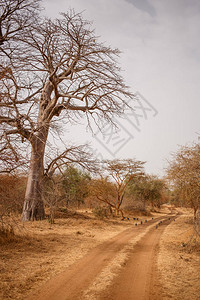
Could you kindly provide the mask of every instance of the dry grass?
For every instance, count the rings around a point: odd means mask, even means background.
[[[9,236],[9,243],[1,243],[0,248],[0,299],[4,300],[13,299],[24,299],[34,290],[45,283],[50,278],[63,271],[69,266],[86,254],[90,249],[107,240],[132,225],[132,222],[115,219],[98,220],[92,217],[90,213],[74,213],[65,215],[61,214],[52,227],[47,221],[30,222],[23,224],[20,223],[19,218],[15,219],[16,236]],[[200,295],[200,275],[199,271],[200,261],[199,249],[194,241],[187,246],[182,247],[182,243],[186,244],[190,240],[192,227],[191,216],[185,214],[167,227],[162,237],[158,262],[158,267],[161,275],[161,279],[163,286],[163,299],[199,299],[197,295]],[[0,242],[6,241],[3,237]],[[159,213],[158,216],[163,215]]]
[[[50,278],[59,273],[87,253],[87,251],[102,242],[123,231],[128,224],[123,222],[110,220],[103,221],[94,219],[80,214],[73,215],[73,217],[68,216],[66,219],[61,218],[56,220],[56,223],[52,226],[46,221],[25,223],[23,228],[20,224],[17,228],[17,235],[9,239],[9,243],[3,243],[0,247],[0,299],[4,300],[11,299],[24,299],[33,290],[39,287]]]
[[[190,238],[193,236],[192,214],[186,213],[184,210],[184,215],[180,216],[177,220],[168,226],[161,238],[159,255],[158,256],[158,266],[162,287],[162,299],[172,299],[181,300],[185,299],[192,300],[197,300],[200,296],[200,245],[198,241]]]

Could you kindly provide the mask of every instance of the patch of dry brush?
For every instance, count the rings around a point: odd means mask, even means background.
[[[178,300],[187,299],[194,300],[198,299],[200,292],[200,274],[199,270],[200,262],[200,246],[199,241],[191,238],[193,235],[193,216],[184,214],[178,218],[167,227],[164,233],[161,238],[159,255],[158,256],[158,267],[162,289],[162,299],[174,299]]]

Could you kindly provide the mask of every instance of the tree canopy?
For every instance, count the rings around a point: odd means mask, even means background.
[[[160,207],[161,204],[164,197],[166,186],[163,180],[158,178],[157,176],[144,174],[146,175],[131,180],[128,186],[128,194],[136,200],[138,200],[142,201],[143,205],[143,209],[145,209],[147,203],[150,203],[152,207]]]
[[[51,151],[56,148],[49,141],[49,132],[57,139],[64,133],[64,127],[70,128],[70,121],[78,123],[84,116],[91,131],[95,122],[100,129],[104,120],[114,125],[113,116],[122,114],[133,94],[129,90],[122,78],[117,60],[120,53],[118,49],[113,49],[100,42],[89,22],[83,18],[83,15],[72,10],[61,14],[61,18],[54,20],[47,18],[38,17],[39,1],[24,0],[12,1],[7,0],[1,8],[2,27],[0,55],[2,59],[0,85],[1,94],[0,111],[0,151],[3,158],[1,166],[10,163],[6,170],[15,170],[16,167],[28,164],[29,172],[23,214],[23,220],[40,219],[44,217],[44,207],[42,199],[42,183],[45,173],[52,160],[54,165],[51,169],[59,168],[59,162],[67,160],[74,148],[65,144],[65,149],[61,151]],[[78,149],[80,154],[82,149]],[[5,13],[8,17],[4,18]]]
[[[130,181],[137,177],[145,175],[144,174],[143,164],[146,162],[138,161],[135,159],[116,159],[114,160],[106,160],[105,163],[105,169],[108,174],[114,181],[115,186],[116,190],[116,209],[119,210],[121,205],[122,205],[123,199],[128,185]]]

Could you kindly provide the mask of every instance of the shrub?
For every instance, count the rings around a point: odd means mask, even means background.
[[[102,220],[102,219],[107,218],[109,213],[108,212],[108,208],[102,207],[97,207],[92,210],[94,211],[92,211],[95,217]]]

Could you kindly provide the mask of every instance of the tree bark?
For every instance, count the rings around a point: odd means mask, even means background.
[[[193,208],[194,210],[194,220],[195,222],[197,218],[197,214],[198,208],[194,206]]]
[[[42,198],[43,185],[44,169],[44,159],[45,147],[48,133],[47,129],[43,128],[43,129],[36,133],[32,142],[32,149],[30,165],[26,190],[23,211],[22,216],[22,220],[25,221],[41,220],[45,218],[44,204]]]
[[[116,208],[117,214],[118,216],[120,212],[121,214],[121,216],[124,217],[123,210],[120,208],[121,206],[124,195],[123,194],[122,198],[118,197],[118,202]]]

